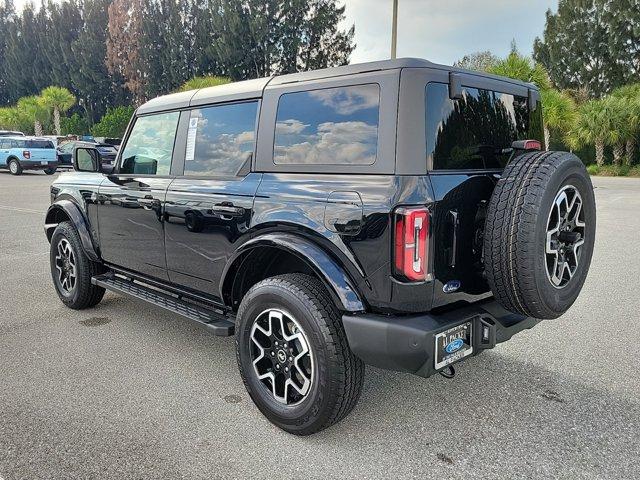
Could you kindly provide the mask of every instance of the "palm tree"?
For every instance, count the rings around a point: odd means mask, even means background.
[[[54,86],[50,86],[42,90],[40,98],[42,103],[49,111],[53,113],[54,128],[56,135],[61,135],[61,113],[65,113],[67,111],[75,104],[76,100],[75,96],[67,89],[63,87]]]
[[[48,120],[49,113],[47,109],[43,107],[41,99],[36,96],[22,97],[18,100],[17,105],[18,110],[33,122],[34,128],[34,133],[37,137],[43,135],[43,123]]]
[[[584,145],[594,145],[596,153],[596,164],[601,167],[604,163],[604,152],[605,146],[615,144],[620,138],[620,131],[615,110],[617,106],[608,98],[593,100],[587,102],[580,106],[575,124],[567,136],[569,144],[572,148],[578,148]]]
[[[227,77],[211,76],[198,76],[200,77],[195,77],[187,81],[175,91],[181,92],[209,87],[217,86],[229,83],[232,81]]]
[[[625,143],[624,147],[625,153],[625,163],[630,166],[634,159],[637,142],[637,138],[640,133],[640,83],[636,83],[618,88],[611,93],[612,97],[621,99],[623,102],[623,109],[624,120],[628,126],[626,130],[626,137],[620,141]]]
[[[487,72],[535,84],[541,90],[545,90],[551,88],[551,83],[547,71],[541,64],[533,62],[531,58],[520,55],[517,50],[513,49],[507,57],[488,69]]]
[[[0,128],[3,129],[13,130],[17,130],[21,129],[24,124],[24,118],[23,116],[17,107],[2,107],[0,110]]]
[[[577,109],[575,101],[566,93],[553,89],[549,89],[541,91],[541,96],[543,108],[544,130],[544,137],[546,148],[549,151],[551,129],[565,135],[570,131],[576,119],[577,114],[576,109]]]

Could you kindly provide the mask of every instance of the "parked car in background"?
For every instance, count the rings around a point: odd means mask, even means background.
[[[0,168],[8,168],[12,175],[17,175],[21,174],[23,170],[43,170],[46,174],[50,175],[56,172],[58,164],[56,150],[52,141],[46,138],[32,137],[0,137]]]
[[[122,141],[122,139],[121,138],[101,137],[95,137],[95,141],[100,143],[112,145],[113,146],[118,150]]]
[[[83,147],[96,148],[100,154],[102,165],[108,168],[113,165],[117,154],[117,149],[112,145],[105,143],[93,141],[70,141],[60,144],[57,150],[59,162],[62,167],[72,167],[72,156],[76,147]]]
[[[16,131],[0,130],[0,137],[15,136],[25,136],[23,132]]]

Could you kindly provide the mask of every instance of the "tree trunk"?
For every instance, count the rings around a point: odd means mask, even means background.
[[[598,166],[602,166],[604,163],[604,141],[600,139],[597,139],[595,143],[596,157],[596,162]]]
[[[621,166],[624,155],[625,150],[625,146],[624,142],[620,141],[614,145],[613,152],[613,161],[615,165]]]
[[[58,108],[54,108],[54,127],[56,135],[60,136],[61,134],[61,121],[60,112]]]
[[[37,136],[42,136],[43,134],[43,129],[42,125],[40,121],[36,120],[35,122],[34,120],[34,135]]]
[[[633,163],[635,155],[636,146],[636,142],[635,138],[631,138],[626,141],[626,164],[630,166]]]
[[[550,145],[550,132],[547,126],[545,126],[544,129],[544,134],[545,150],[548,151],[549,151]]]

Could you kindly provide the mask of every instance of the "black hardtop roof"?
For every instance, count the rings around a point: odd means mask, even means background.
[[[267,86],[280,85],[372,72],[408,68],[428,68],[460,73],[493,79],[537,90],[536,85],[487,73],[467,70],[450,66],[437,64],[424,59],[414,58],[399,58],[401,59],[386,60],[355,64],[329,68],[274,76],[251,80],[243,81],[161,96],[147,102],[138,108],[137,113],[144,114],[213,103],[255,98],[260,98]]]

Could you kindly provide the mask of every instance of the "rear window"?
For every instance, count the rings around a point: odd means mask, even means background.
[[[542,140],[541,108],[537,108],[530,117],[527,97],[508,94],[488,90],[464,87],[462,99],[454,100],[449,99],[448,85],[440,83],[429,83],[426,88],[426,134],[428,167],[433,170],[450,169],[497,169],[505,167],[511,154],[502,150],[510,148],[513,141],[528,138]]]
[[[54,145],[51,141],[47,140],[26,140],[25,142],[24,140],[25,146],[25,148],[36,149],[55,149]]]
[[[285,94],[280,97],[277,114],[274,154],[274,164],[364,165],[371,165],[375,163],[377,154],[380,89],[378,84],[362,85],[323,89]]]

